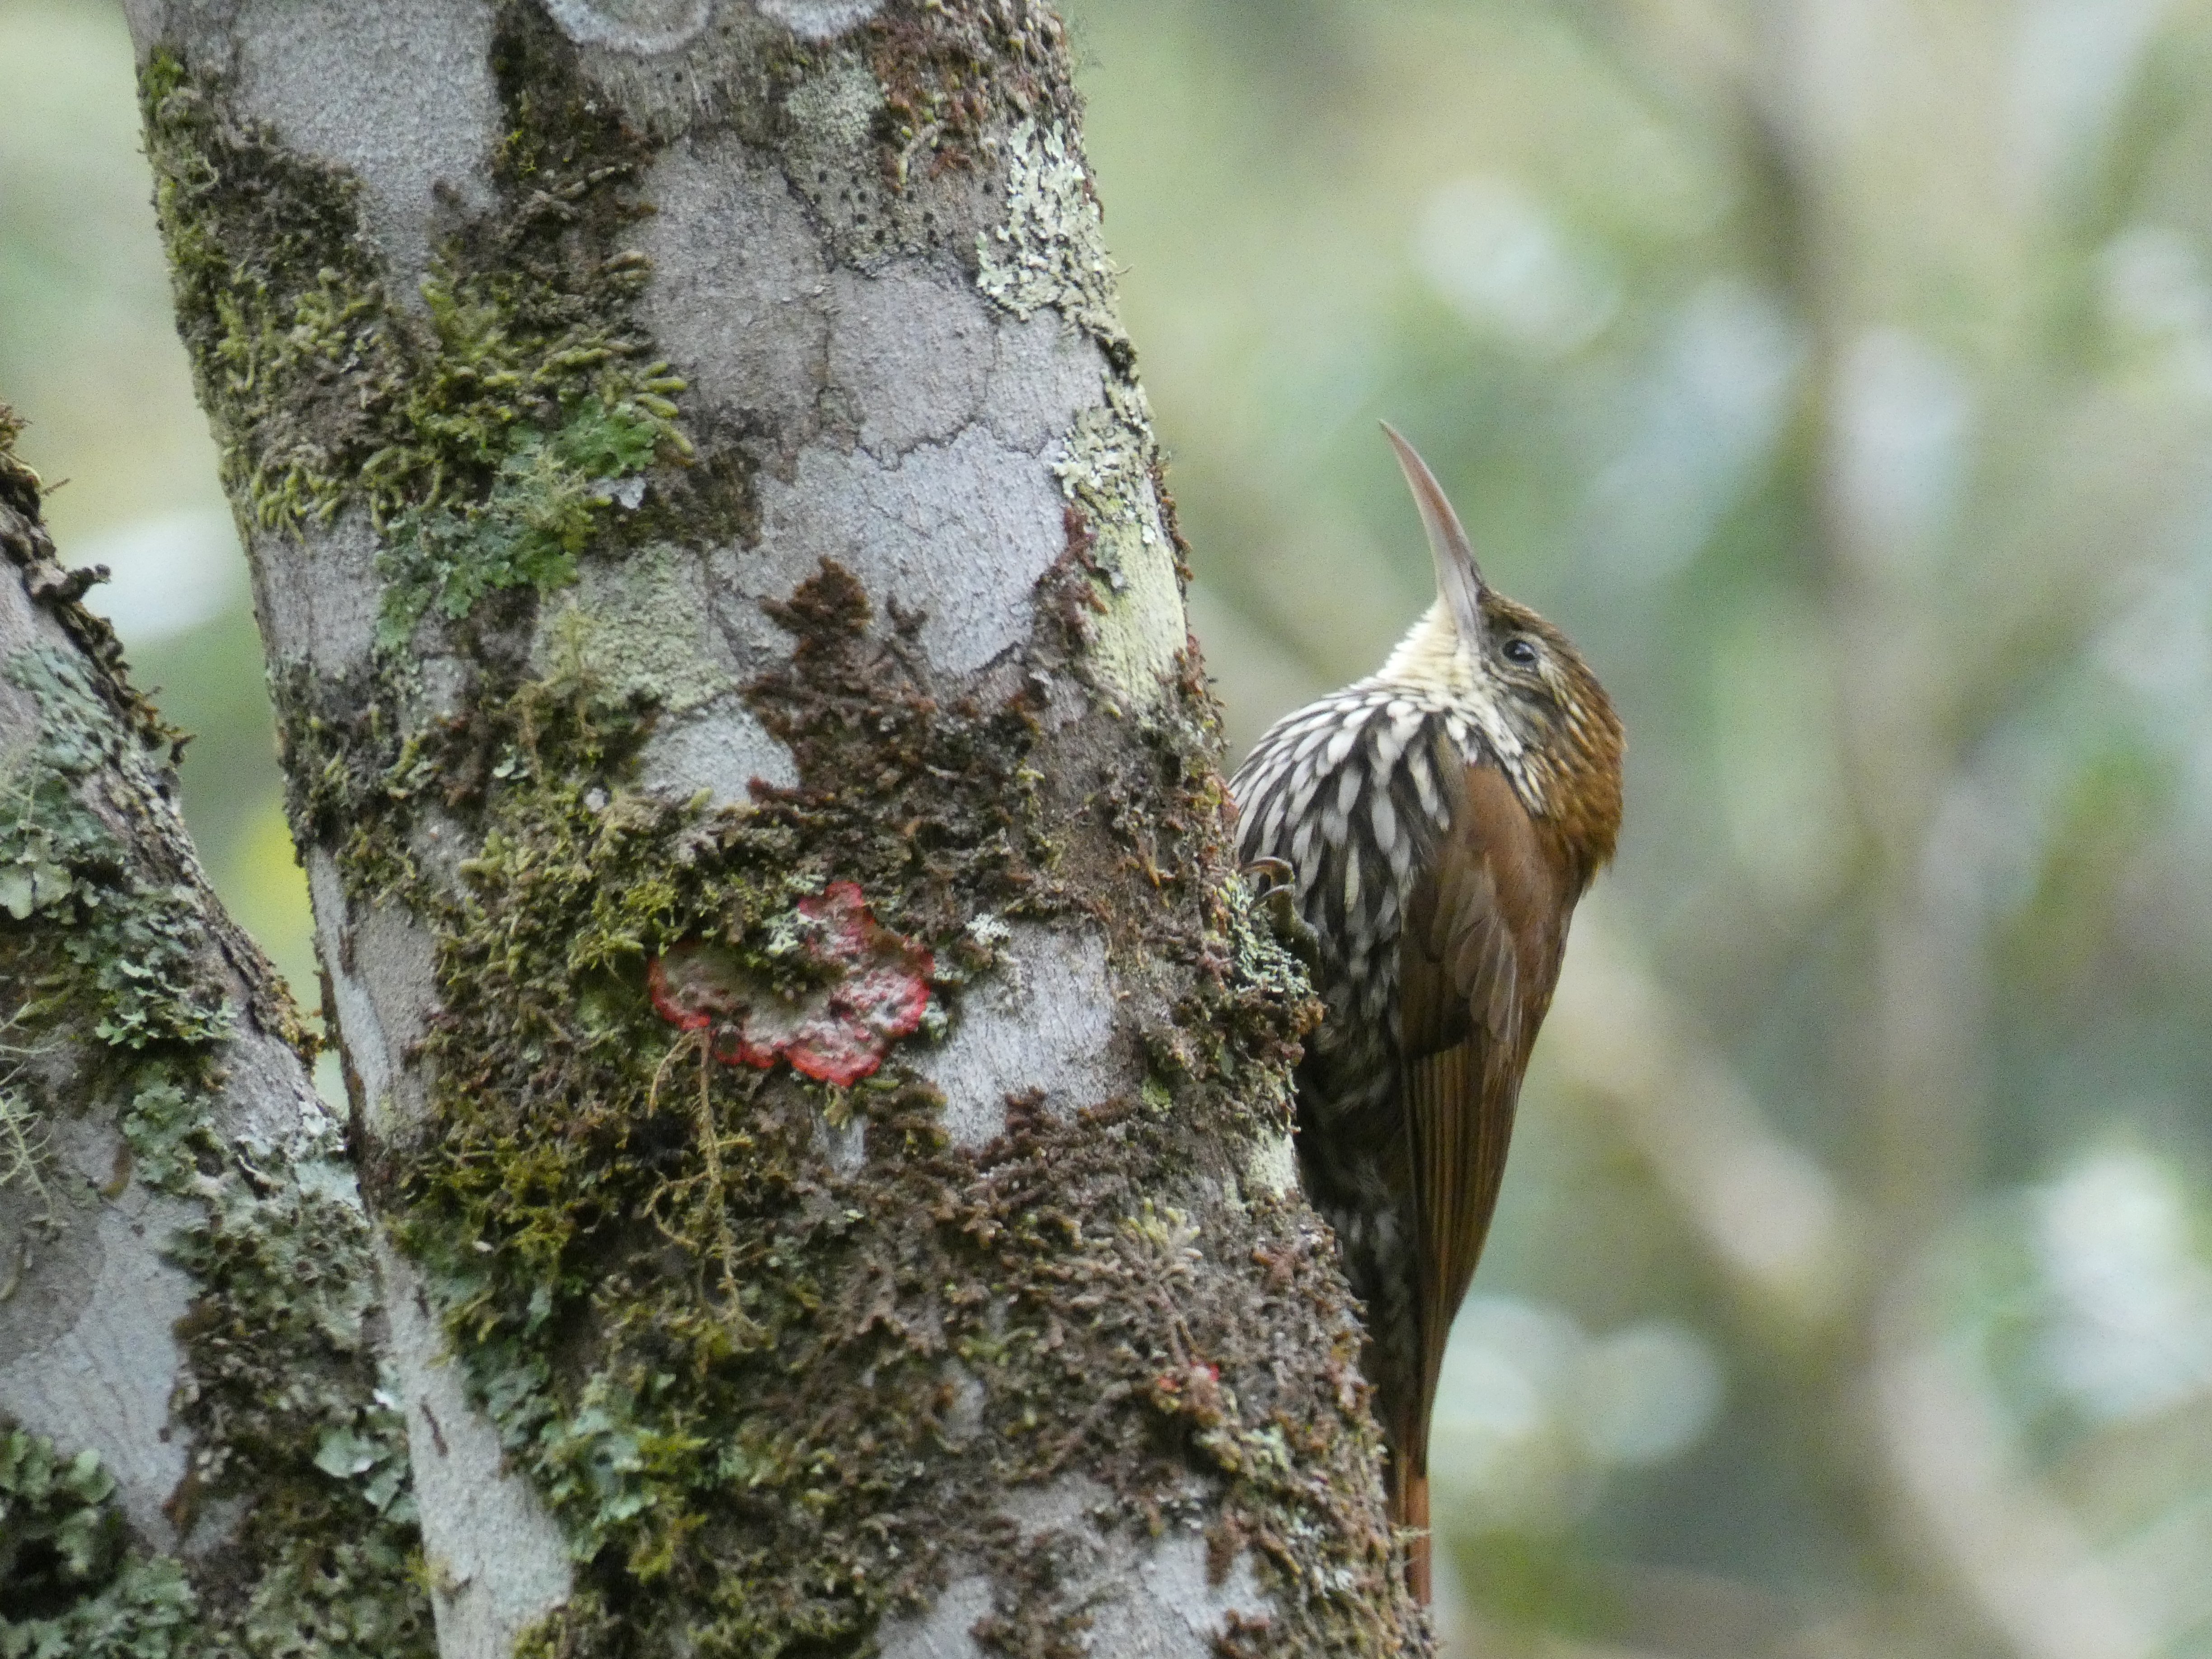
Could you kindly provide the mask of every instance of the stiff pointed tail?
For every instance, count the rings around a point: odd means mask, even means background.
[[[1392,1523],[1399,1533],[1406,1552],[1405,1568],[1408,1589],[1422,1607],[1430,1606],[1431,1599],[1431,1541],[1429,1511],[1429,1481],[1425,1469],[1417,1473],[1403,1468],[1399,1458],[1394,1455],[1389,1472],[1389,1497]]]

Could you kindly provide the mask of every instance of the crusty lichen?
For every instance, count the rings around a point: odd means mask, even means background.
[[[670,544],[644,546],[621,564],[595,563],[586,575],[585,588],[548,615],[541,615],[532,659],[587,665],[618,694],[647,701],[665,719],[684,714],[738,689],[732,673],[702,644],[708,599],[696,564]]]
[[[1053,470],[1071,510],[1071,544],[1100,585],[1089,641],[1091,667],[1120,705],[1140,710],[1153,707],[1184,642],[1179,570],[1158,487],[1161,460],[1146,398],[1134,374],[1135,352],[1119,319],[1115,275],[1106,249],[1099,207],[1079,150],[1053,121],[1023,120],[1006,140],[1006,204],[1003,221],[977,238],[977,284],[993,301],[1022,319],[1048,309],[1097,345],[1103,359],[1104,401],[1078,414],[1061,440]]]
[[[1040,309],[1052,309],[1098,343],[1117,369],[1133,362],[1133,349],[1121,322],[1114,270],[1106,248],[1101,215],[1086,167],[1059,124],[1024,120],[1006,137],[1007,193],[1005,221],[977,239],[978,285],[990,298],[1024,320]]]
[[[1109,373],[1106,404],[1081,412],[1066,435],[1054,470],[1070,508],[1071,544],[1097,584],[1096,617],[1089,630],[1087,657],[1091,671],[1122,707],[1146,712],[1159,703],[1184,645],[1182,599],[1178,570],[1155,484],[1160,463],[1141,387]]]

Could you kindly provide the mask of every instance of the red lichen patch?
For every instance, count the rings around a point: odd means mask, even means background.
[[[780,989],[747,969],[735,952],[702,941],[680,943],[651,963],[647,985],[655,1011],[679,1030],[709,1031],[709,1052],[722,1063],[768,1069],[782,1059],[805,1076],[843,1086],[872,1075],[892,1043],[916,1030],[927,1006],[932,953],[873,919],[856,884],[839,881],[797,906],[793,976],[804,982],[795,989]]]

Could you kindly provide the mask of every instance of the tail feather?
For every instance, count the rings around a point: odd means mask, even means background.
[[[1431,1601],[1431,1540],[1429,1510],[1429,1481],[1425,1469],[1416,1472],[1404,1468],[1401,1459],[1394,1455],[1390,1468],[1389,1496],[1392,1523],[1403,1539],[1406,1551],[1405,1570],[1408,1590],[1423,1607]]]

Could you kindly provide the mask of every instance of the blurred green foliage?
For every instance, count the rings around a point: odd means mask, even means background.
[[[1630,816],[1620,863],[1591,903],[1528,1099],[1501,1217],[1450,1358],[1438,1425],[1438,1523],[1457,1574],[1442,1613],[1468,1654],[2212,1656],[2212,9],[2153,0],[1071,0],[1091,155],[1197,574],[1191,610],[1240,752],[1277,714],[1371,669],[1427,598],[1426,555],[1374,419],[1413,435],[1455,494],[1494,580],[1570,629],[1599,667],[1630,723]],[[312,975],[235,547],[205,550],[223,502],[168,319],[119,19],[93,0],[11,0],[0,9],[0,386],[26,415],[64,550],[118,563],[117,607],[140,672],[189,728],[185,805],[221,887],[297,981]]]

